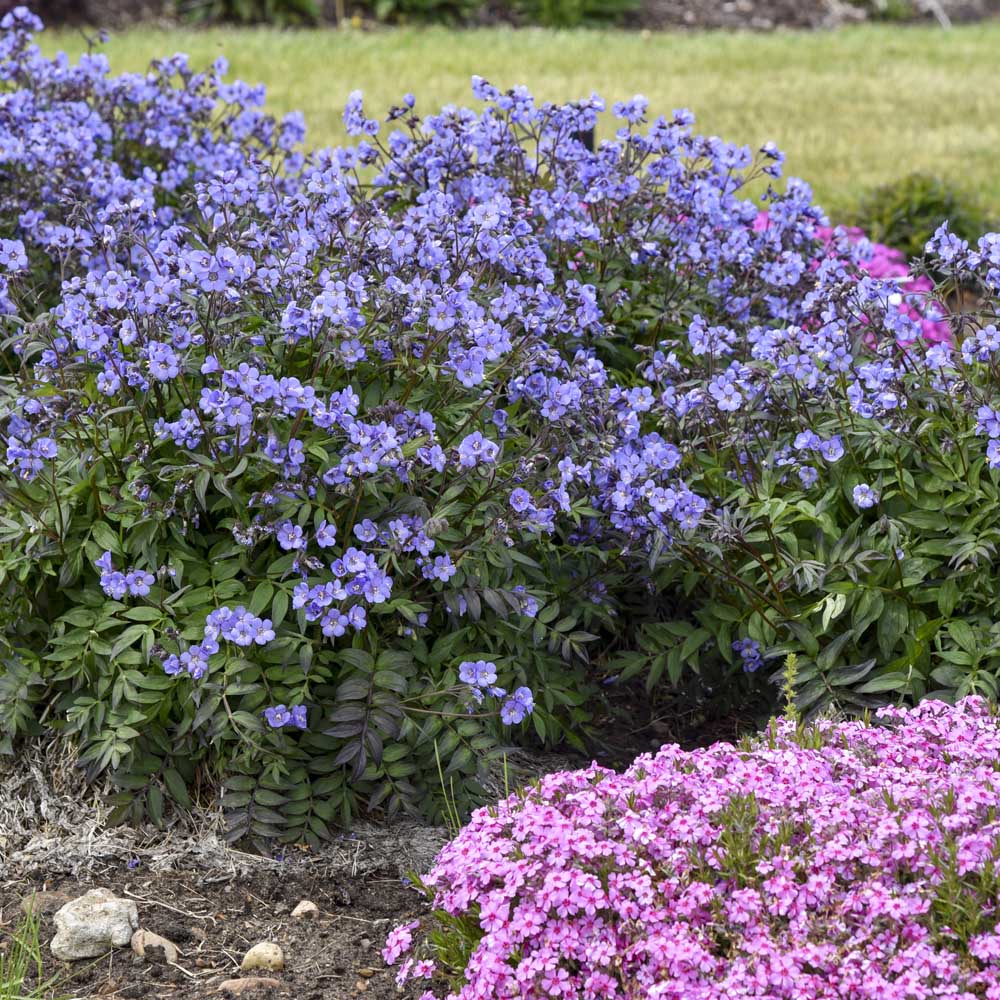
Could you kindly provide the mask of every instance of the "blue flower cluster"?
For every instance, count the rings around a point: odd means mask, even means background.
[[[553,689],[591,663],[584,647],[657,588],[650,573],[673,559],[685,597],[698,589],[698,542],[725,574],[737,570],[757,539],[733,497],[737,489],[762,502],[776,489],[808,498],[817,521],[831,505],[862,511],[893,499],[876,472],[867,483],[841,474],[858,433],[902,434],[913,385],[971,405],[990,465],[1000,467],[1000,405],[982,379],[1000,349],[996,326],[980,325],[960,346],[924,344],[905,285],[865,274],[866,243],[827,228],[806,184],[791,177],[777,190],[783,159],[771,143],[757,150],[696,134],[689,111],[653,118],[641,96],[606,107],[598,96],[558,106],[473,78],[479,109],[449,107],[421,118],[410,94],[381,121],[353,94],[343,117],[355,144],[303,154],[301,117],[268,118],[261,89],[225,81],[223,63],[199,75],[178,55],[140,75],[111,76],[103,56],[45,59],[30,39],[39,23],[20,7],[1,20],[0,77],[7,87],[0,125],[0,213],[10,232],[0,243],[0,297],[15,369],[0,399],[4,491],[23,512],[25,536],[43,524],[52,544],[37,558],[85,589],[91,564],[107,597],[146,597],[164,621],[132,629],[170,674],[201,680],[205,692],[258,665],[245,687],[247,713],[276,727],[304,728],[308,710],[360,775],[389,740],[417,738],[408,711],[426,713],[455,664],[474,701],[497,696],[501,722],[517,726],[531,712],[544,733],[574,696]],[[929,251],[994,292],[1000,289],[1000,237],[985,237],[974,251],[942,229]],[[769,610],[719,640],[724,657],[752,672],[762,666]],[[94,520],[114,524],[131,568],[119,573],[92,533]],[[578,140],[608,113],[616,131],[593,152]],[[88,556],[72,562],[58,549],[73,537]],[[776,610],[799,578],[774,581]],[[776,563],[758,559],[763,579]]]
[[[207,617],[203,631],[203,637],[199,643],[191,645],[181,653],[168,656],[164,661],[164,669],[169,674],[177,674],[184,670],[195,679],[201,678],[208,671],[210,658],[220,651],[219,638],[240,647],[264,646],[276,637],[271,620],[258,617],[241,605],[234,609],[224,606],[211,612]]]
[[[287,726],[293,726],[301,730],[308,726],[306,705],[299,705],[288,707],[283,703],[264,709],[263,713],[269,726],[275,729]]]
[[[497,668],[495,663],[481,659],[474,661],[464,661],[459,664],[459,680],[469,687],[473,701],[469,711],[476,705],[482,705],[487,695],[497,698],[505,698],[500,710],[501,721],[506,725],[514,725],[520,723],[534,709],[534,699],[531,690],[526,686],[520,686],[507,698],[507,689],[497,686]]]
[[[155,580],[154,576],[147,571],[131,568],[124,572],[116,571],[113,566],[111,551],[106,551],[93,563],[100,572],[100,585],[104,593],[116,600],[121,600],[124,596],[143,597],[148,595]]]

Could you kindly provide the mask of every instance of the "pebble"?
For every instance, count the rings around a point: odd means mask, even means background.
[[[68,893],[61,891],[35,891],[24,897],[21,901],[20,907],[23,913],[29,916],[38,917],[50,915],[72,900],[72,896]]]
[[[219,991],[234,996],[238,996],[247,991],[262,990],[273,990],[280,987],[280,982],[274,978],[264,977],[248,977],[224,980],[219,987]]]
[[[171,964],[176,963],[180,953],[176,945],[169,940],[149,931],[138,929],[131,938],[131,948],[136,955],[153,962],[159,962],[164,961]]]
[[[319,914],[319,909],[316,904],[309,900],[301,900],[294,908],[291,913],[291,917],[296,920],[309,919],[315,919]]]
[[[241,971],[250,971],[260,969],[271,971],[280,971],[284,969],[284,958],[282,950],[276,943],[264,941],[255,945],[246,952],[241,963]]]

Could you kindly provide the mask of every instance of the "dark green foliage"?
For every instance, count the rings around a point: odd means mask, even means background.
[[[853,5],[862,8],[872,20],[887,22],[905,22],[912,21],[918,16],[918,12],[912,0],[853,0]]]
[[[461,24],[470,22],[484,7],[484,0],[373,0],[372,13],[377,20],[400,23],[412,22]]]
[[[229,22],[243,24],[257,23],[284,26],[315,23],[320,19],[321,12],[318,0],[177,0],[178,11],[184,18],[197,23],[218,22]]]
[[[551,28],[571,28],[590,25],[619,23],[625,16],[639,8],[638,0],[514,0],[514,8],[525,22]]]
[[[975,693],[995,700],[1000,694],[1000,593],[996,588],[995,562],[1000,542],[1000,489],[968,427],[961,428],[911,393],[912,435],[906,438],[872,436],[870,429],[849,437],[851,446],[838,467],[840,481],[818,499],[766,479],[753,492],[733,482],[717,541],[700,540],[691,546],[689,567],[672,561],[657,577],[662,591],[697,593],[685,621],[646,629],[646,654],[632,654],[628,672],[648,671],[650,682],[679,678],[686,669],[705,669],[720,654],[728,658],[730,637],[750,635],[767,651],[774,682],[781,682],[779,667],[786,653],[797,653],[796,703],[806,715],[832,707],[858,711],[898,697],[952,699]],[[883,496],[880,511],[856,511],[849,499],[853,483],[877,480]]]
[[[861,200],[854,220],[873,241],[883,243],[902,252],[907,259],[924,257],[926,244],[940,225],[947,220],[951,231],[963,239],[974,242],[981,234],[991,229],[991,221],[985,208],[974,195],[936,177],[921,173],[913,173],[896,182],[876,188]]]

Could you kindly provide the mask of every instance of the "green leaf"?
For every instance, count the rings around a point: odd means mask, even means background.
[[[155,784],[148,789],[146,798],[148,811],[152,822],[158,827],[163,826],[164,814],[164,800],[162,792]]]
[[[75,607],[61,617],[59,620],[78,627],[89,627],[94,624],[97,619],[97,613],[92,610],[80,607]]]
[[[273,628],[277,629],[285,619],[289,605],[289,598],[287,592],[282,589],[278,589],[274,596],[271,608],[271,616]]]
[[[127,611],[121,616],[131,621],[144,622],[151,622],[161,620],[163,616],[162,612],[157,608],[146,606],[137,606]]]
[[[974,631],[966,621],[959,619],[949,622],[947,628],[948,634],[962,650],[972,655],[976,653],[979,647]]]
[[[147,634],[152,634],[152,631],[148,625],[144,624],[134,624],[125,629],[111,647],[108,657],[113,662],[119,654]]]
[[[351,666],[367,673],[373,672],[375,665],[374,658],[366,651],[359,649],[348,648],[338,651],[337,655],[342,661]]]
[[[249,610],[253,615],[260,616],[264,610],[272,604],[272,600],[274,593],[274,587],[270,582],[265,580],[260,582],[254,590],[249,606]]]
[[[906,675],[898,672],[885,674],[874,678],[855,690],[860,694],[871,694],[891,692],[901,692],[907,689],[909,681]]]
[[[905,634],[908,626],[908,611],[906,603],[898,598],[890,598],[886,603],[884,610],[878,621],[877,628],[878,644],[884,660],[888,660],[901,637]]]
[[[391,690],[399,694],[403,694],[407,691],[408,683],[407,678],[395,671],[384,669],[375,671],[373,678],[375,685],[380,688]]]
[[[938,608],[941,615],[945,617],[950,617],[953,613],[959,598],[959,591],[957,581],[952,577],[947,577],[938,588],[937,595]]]
[[[697,628],[689,634],[681,649],[680,656],[681,660],[687,660],[707,641],[711,638],[711,634],[706,628]]]
[[[184,809],[191,809],[192,803],[187,788],[186,783],[178,771],[174,768],[166,768],[163,773],[163,778],[169,792],[174,801]]]
[[[872,658],[861,663],[853,665],[844,666],[830,672],[827,679],[831,685],[839,687],[851,687],[869,675],[876,664],[876,659]]]
[[[878,620],[882,613],[884,606],[884,599],[882,593],[877,590],[870,589],[864,591],[857,600],[854,609],[852,621],[855,639],[859,641],[872,623]]]
[[[833,641],[826,645],[820,654],[816,658],[817,665],[821,671],[825,671],[829,670],[834,666],[845,646],[853,637],[853,631],[847,631],[836,637]]]

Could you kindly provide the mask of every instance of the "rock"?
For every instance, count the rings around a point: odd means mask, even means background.
[[[71,894],[61,891],[35,891],[23,898],[20,905],[23,913],[36,918],[50,915],[72,900]]]
[[[284,956],[281,948],[275,942],[262,942],[255,945],[246,952],[241,963],[241,971],[251,971],[259,969],[271,971],[281,971],[284,967]]]
[[[132,935],[131,942],[132,951],[138,956],[157,963],[176,963],[180,954],[177,946],[167,939],[144,929],[139,929]]]
[[[57,932],[50,945],[53,956],[61,960],[68,961],[102,956],[112,948],[128,945],[139,924],[137,907],[134,901],[119,898],[107,889],[99,888],[65,904],[54,915]]]
[[[308,900],[301,900],[294,908],[291,913],[292,918],[297,920],[310,919],[315,919],[319,914],[319,909],[316,904]]]
[[[278,980],[267,977],[249,977],[245,978],[228,979],[222,982],[219,987],[220,992],[234,996],[238,996],[247,991],[262,990],[273,990],[279,988],[281,984]]]

